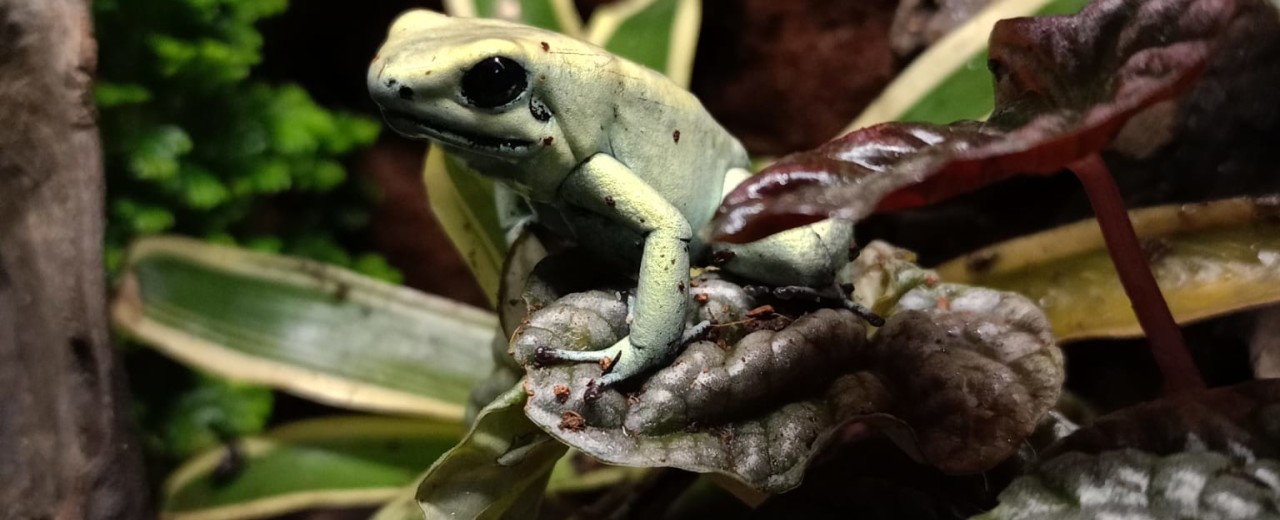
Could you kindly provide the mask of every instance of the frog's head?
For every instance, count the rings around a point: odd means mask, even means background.
[[[416,138],[428,138],[455,149],[501,160],[516,161],[529,157],[550,146],[563,136],[537,85],[547,77],[545,53],[546,35],[540,30],[494,20],[453,18],[427,10],[415,10],[402,15],[392,26],[387,40],[372,63],[367,76],[368,87],[375,102],[380,106],[389,125],[399,133]]]

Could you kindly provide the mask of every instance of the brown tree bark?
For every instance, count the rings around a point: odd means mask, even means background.
[[[0,391],[0,518],[36,519],[139,518],[148,515],[148,500],[138,445],[128,425],[123,377],[109,341],[102,256],[104,189],[101,157],[91,89],[96,57],[88,0],[0,0]]]

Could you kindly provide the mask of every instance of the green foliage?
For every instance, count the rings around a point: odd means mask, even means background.
[[[274,398],[272,391],[264,387],[234,382],[201,374],[197,378],[193,389],[180,395],[165,411],[165,419],[162,431],[158,432],[163,443],[174,456],[182,458],[190,457],[223,441],[261,432],[265,426],[272,409]]]
[[[376,140],[381,124],[368,118],[330,111],[316,104],[301,86],[272,84],[255,78],[254,67],[260,63],[263,40],[254,23],[285,11],[288,0],[98,0],[93,5],[100,47],[99,82],[95,95],[100,114],[108,190],[106,253],[107,267],[114,275],[123,267],[126,247],[139,237],[161,233],[176,233],[273,252],[284,252],[349,267],[376,278],[397,282],[400,276],[384,259],[361,248],[372,192],[347,173],[342,157]],[[272,391],[176,369],[148,370],[146,354],[131,350],[126,362],[132,374],[138,418],[146,431],[148,454],[158,476],[168,471],[167,466],[228,439],[261,433],[272,412]]]
[[[131,350],[126,359],[126,368],[131,374],[132,391],[138,399],[133,402],[134,414],[142,429],[144,444],[154,476],[164,475],[176,463],[225,442],[262,432],[272,414],[275,395],[269,388],[226,380],[219,377],[184,369],[179,365],[147,350]]]
[[[253,78],[253,67],[261,61],[262,38],[254,25],[259,19],[284,12],[288,0],[107,0],[94,3],[98,35],[101,43],[100,83],[95,94],[100,109],[110,199],[107,238],[107,266],[115,273],[123,259],[123,248],[136,237],[164,232],[187,234],[297,255],[350,267],[379,278],[397,282],[399,275],[380,258],[351,248],[360,243],[355,234],[366,226],[370,192],[348,175],[341,157],[375,140],[381,126],[371,119],[330,111],[316,104],[301,86],[270,84]]]

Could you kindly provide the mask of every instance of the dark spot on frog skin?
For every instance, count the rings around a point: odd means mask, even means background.
[[[674,143],[677,144],[679,143],[681,135],[681,133],[678,129],[674,131],[672,135]]]
[[[386,87],[389,88],[394,88],[398,83],[399,82],[395,79],[388,79],[386,82]]]
[[[677,288],[679,293],[684,293],[686,286],[685,288],[685,284],[683,281],[679,282]]]
[[[604,200],[605,200],[606,205],[610,207],[615,207],[616,203],[615,199],[611,196],[606,196]]]
[[[534,97],[530,98],[529,108],[532,116],[540,122],[546,122],[550,120],[553,114],[550,111],[541,101]]]
[[[401,99],[409,100],[413,99],[414,95],[413,89],[407,86],[401,86],[398,91],[398,94]]]
[[[554,137],[550,136],[546,136],[542,141],[543,146],[550,146],[552,145],[554,141]]]
[[[546,42],[540,42],[542,50],[545,52],[549,52],[550,48],[549,44]]]

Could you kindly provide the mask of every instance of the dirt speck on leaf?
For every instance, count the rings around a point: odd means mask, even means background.
[[[580,432],[586,429],[586,420],[579,413],[572,411],[564,411],[561,416],[561,420],[559,424],[559,429],[575,432]]]

